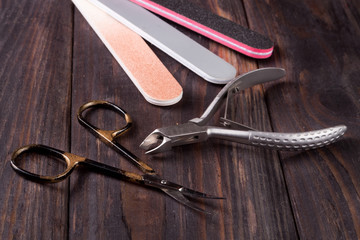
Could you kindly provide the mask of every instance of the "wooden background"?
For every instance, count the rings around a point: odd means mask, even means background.
[[[218,140],[177,148],[170,152],[154,156],[146,156],[138,146],[149,133],[156,128],[185,122],[194,117],[198,117],[220,90],[221,86],[208,83],[153,46],[155,52],[183,87],[185,96],[178,104],[168,107],[158,107],[148,104],[81,15],[70,1],[40,0],[0,0],[0,235],[0,239],[317,239],[360,239],[360,2],[356,0],[306,0],[300,1],[276,0],[191,0],[204,8],[270,37],[276,44],[273,56],[265,60],[253,60],[174,24],[174,26],[236,67],[239,74],[253,69],[276,66],[287,70],[286,77],[278,81],[255,87],[242,92],[237,97],[231,118],[261,130],[287,132],[314,130],[340,124],[348,125],[348,131],[340,142],[318,150],[293,153],[277,152]],[[83,169],[77,169],[66,181],[55,184],[40,184],[23,179],[11,169],[9,162],[11,153],[20,146],[31,143],[41,143],[65,150],[119,167],[133,170],[122,158],[91,135],[76,121],[76,111],[81,104],[94,99],[108,100],[125,108],[134,119],[134,128],[119,142],[155,168],[164,178],[204,192],[225,197],[224,201],[199,201],[200,206],[215,214],[204,215],[187,208],[161,193]],[[212,124],[217,124],[218,112]]]

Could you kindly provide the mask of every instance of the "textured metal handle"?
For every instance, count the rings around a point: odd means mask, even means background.
[[[301,133],[278,133],[266,132],[250,131],[249,140],[251,145],[259,146],[279,150],[305,150],[317,148],[322,147],[329,144],[334,142],[340,137],[344,134],[347,128],[343,125],[333,127],[320,130]]]

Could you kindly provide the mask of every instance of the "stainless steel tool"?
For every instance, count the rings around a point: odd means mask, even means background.
[[[230,120],[225,117],[220,120],[225,127],[208,126],[207,124],[226,99],[226,104],[225,115],[230,104],[229,103],[235,93],[258,84],[278,79],[285,75],[285,70],[278,68],[263,68],[249,72],[238,77],[229,82],[219,93],[211,103],[200,118],[195,118],[184,124],[161,128],[155,130],[141,143],[140,147],[144,149],[149,153],[153,154],[169,150],[173,147],[178,146],[205,141],[209,138],[217,138],[256,146],[265,147],[277,150],[304,150],[316,148],[324,146],[334,142],[345,133],[347,126],[341,125],[319,130],[300,133],[288,133],[266,132],[258,131],[252,128]]]

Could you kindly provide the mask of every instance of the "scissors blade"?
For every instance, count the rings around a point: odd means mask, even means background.
[[[163,189],[165,188],[161,189],[164,192],[169,196],[171,197],[182,204],[194,210],[207,214],[213,214],[210,212],[200,208],[190,201],[180,192],[168,189]]]
[[[211,195],[197,191],[190,189],[178,184],[172,182],[161,178],[157,175],[152,175],[146,174],[142,176],[142,180],[145,185],[154,187],[162,190],[165,189],[175,192],[178,192],[189,197],[196,198],[218,199],[224,199],[224,198]]]
[[[219,197],[217,196],[211,195],[197,191],[187,188],[171,182],[167,182],[166,185],[167,187],[171,189],[175,189],[183,195],[194,198],[199,198],[216,199],[224,199],[223,197]]]
[[[179,202],[193,209],[201,212],[208,213],[210,213],[198,207],[188,199],[184,196],[195,198],[218,199],[222,199],[224,198],[214,196],[200,192],[190,189],[187,188],[175,183],[162,179],[157,175],[146,175],[146,174],[142,176],[142,181],[145,185],[157,188],[161,190],[174,199]]]

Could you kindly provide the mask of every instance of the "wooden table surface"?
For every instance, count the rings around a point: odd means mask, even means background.
[[[296,2],[285,0],[245,0],[241,1],[223,0],[191,1],[215,13],[268,36],[276,43],[273,56],[265,60],[251,59],[179,26],[174,26],[236,67],[238,74],[262,67],[281,67],[288,71],[285,78],[240,92],[235,101],[232,119],[261,130],[283,132],[299,132],[319,129],[340,124],[346,124],[348,129],[341,141],[321,149],[302,152],[279,152],[218,140],[180,147],[159,155],[147,156],[138,146],[147,135],[156,128],[185,122],[200,115],[222,87],[205,81],[155,47],[154,51],[184,89],[183,100],[169,108],[149,105],[79,12],[70,1],[40,0],[0,0],[0,7],[0,217],[0,239],[360,239],[360,0],[305,0]],[[81,168],[76,169],[68,180],[54,184],[42,184],[25,179],[14,172],[9,163],[12,152],[23,144],[40,143],[71,152],[118,167],[134,170],[122,157],[96,139],[77,122],[76,113],[79,106],[93,99],[107,100],[122,106],[133,118],[135,127],[118,141],[154,168],[165,178],[191,188],[227,198],[219,201],[198,201],[199,206],[214,214],[204,215],[185,207],[162,193]],[[223,108],[210,124],[217,124]],[[104,119],[102,112],[97,120]]]

